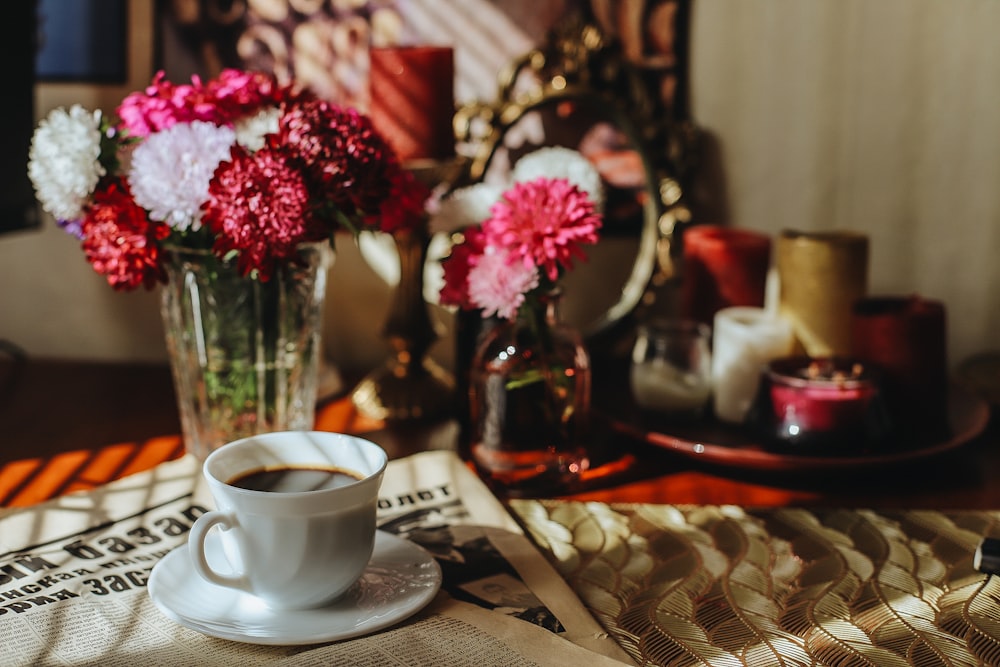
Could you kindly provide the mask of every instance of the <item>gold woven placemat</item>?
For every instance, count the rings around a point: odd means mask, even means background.
[[[1000,511],[887,511],[795,508],[753,509],[727,506],[616,505],[555,501],[510,501],[510,507],[540,547],[597,618],[640,665],[870,665],[1000,665],[1000,579],[977,572],[971,561],[983,536],[1000,536]]]

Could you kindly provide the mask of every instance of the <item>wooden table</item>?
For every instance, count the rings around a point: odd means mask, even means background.
[[[78,489],[86,489],[184,454],[169,369],[165,366],[90,362],[34,361],[0,361],[0,506],[23,506]],[[830,473],[766,472],[706,464],[610,431],[601,433],[601,465],[589,473],[579,489],[560,497],[582,500],[684,504],[732,504],[749,507],[814,506],[841,507],[973,509],[1000,508],[1000,429],[991,424],[979,437],[946,454],[901,465]],[[358,433],[381,444],[393,459],[425,449],[455,449],[459,430],[453,420],[422,424],[391,425],[359,416],[346,396],[322,403],[317,416],[317,429]]]

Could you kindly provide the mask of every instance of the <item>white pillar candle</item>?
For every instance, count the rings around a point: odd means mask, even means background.
[[[717,418],[723,421],[737,423],[743,422],[757,392],[763,366],[773,359],[786,356],[792,353],[794,339],[791,325],[787,320],[762,308],[746,307],[730,307],[717,312],[714,320],[713,361],[714,410]]]

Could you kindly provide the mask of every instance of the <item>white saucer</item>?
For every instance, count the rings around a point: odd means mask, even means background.
[[[326,607],[304,610],[272,610],[252,595],[208,582],[194,572],[186,544],[170,552],[154,567],[148,582],[148,591],[152,600],[165,615],[182,625],[210,636],[255,644],[286,645],[321,643],[361,636],[390,626],[419,611],[436,595],[441,583],[441,570],[434,558],[420,546],[386,532],[377,531],[373,555],[361,578],[341,597]],[[218,540],[207,540],[206,557],[212,563],[225,562]]]

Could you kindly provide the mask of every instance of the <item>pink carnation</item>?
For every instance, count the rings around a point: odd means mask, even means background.
[[[557,281],[561,269],[572,269],[572,257],[585,258],[579,244],[597,242],[602,219],[588,195],[566,179],[541,177],[531,181],[517,183],[503,195],[503,199],[492,206],[491,217],[482,224],[488,245],[504,248],[515,262],[519,261],[528,266],[542,269],[550,281]]]
[[[209,187],[210,200],[204,206],[203,222],[217,237],[213,249],[221,257],[234,250],[239,252],[238,267],[245,276],[256,270],[261,281],[268,281],[277,261],[294,257],[298,244],[325,239],[325,230],[317,222],[310,207],[309,196],[303,175],[290,165],[283,153],[266,147],[252,155],[241,146],[233,146],[231,161],[220,164]]]

